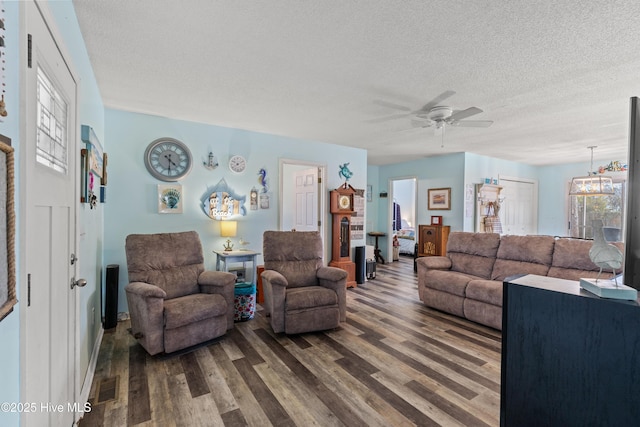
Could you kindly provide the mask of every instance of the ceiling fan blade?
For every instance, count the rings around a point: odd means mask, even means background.
[[[494,121],[486,120],[463,120],[461,121],[455,121],[451,123],[452,126],[461,127],[488,127],[492,125]]]
[[[476,107],[470,107],[464,110],[460,111],[459,111],[451,115],[451,116],[448,121],[457,121],[483,112],[484,111]]]
[[[381,100],[374,100],[373,103],[381,106],[385,107],[402,111],[408,111],[406,112],[412,111],[411,108],[393,103],[387,101]]]
[[[413,127],[414,128],[420,128],[429,127],[434,123],[430,120],[419,120],[413,119],[412,121],[411,119],[411,124]]]
[[[412,113],[404,113],[402,114],[397,114],[385,117],[379,118],[369,119],[365,121],[368,123],[379,123],[397,119],[409,116]]]
[[[432,108],[436,106],[442,101],[454,95],[457,92],[450,90],[444,92],[424,105],[419,111],[428,111]]]

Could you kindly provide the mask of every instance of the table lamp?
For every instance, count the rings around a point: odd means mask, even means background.
[[[228,238],[224,247],[224,251],[233,251],[233,246],[231,243],[230,237],[235,237],[237,232],[237,221],[229,220],[221,220],[220,223],[220,233],[221,237],[226,237]]]

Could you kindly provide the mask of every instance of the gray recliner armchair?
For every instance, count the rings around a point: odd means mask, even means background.
[[[125,244],[129,282],[125,289],[130,314],[132,334],[149,354],[171,353],[221,336],[234,326],[234,292],[235,276],[230,273],[215,271],[205,271],[201,241],[195,231],[186,232],[151,234],[134,234],[127,236]]]
[[[265,306],[273,331],[277,333],[283,332],[293,334],[330,329],[337,327],[346,320],[346,286],[347,272],[339,268],[323,266],[322,262],[323,250],[320,232],[266,231],[263,236],[263,254],[265,271],[261,274],[265,299]]]

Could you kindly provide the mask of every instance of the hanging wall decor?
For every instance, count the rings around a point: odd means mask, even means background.
[[[246,209],[244,205],[246,200],[246,196],[242,196],[231,190],[225,180],[221,179],[218,184],[207,189],[201,199],[201,207],[204,213],[211,218],[216,220],[229,219],[240,216],[246,216]]]
[[[91,127],[86,125],[81,125],[81,138],[84,143],[86,148],[81,150],[81,202],[89,203],[92,210],[96,206],[98,198],[98,190],[96,184],[97,180],[98,185],[104,181],[106,183],[105,167],[103,157],[103,152],[102,147],[95,133]],[[105,197],[101,197],[102,202]],[[105,193],[100,191],[102,195]]]
[[[183,195],[182,186],[178,184],[159,184],[157,188],[158,202],[158,213],[167,214],[178,214],[183,213]]]
[[[13,311],[14,304],[17,304],[16,291],[16,285],[15,230],[14,179],[14,150],[10,145],[10,139],[1,138],[9,143],[0,142],[0,321]]]
[[[207,159],[202,162],[204,167],[209,170],[214,170],[219,164],[216,158],[213,153],[214,152],[209,152]]]
[[[269,209],[269,198],[268,191],[269,189],[268,185],[267,172],[265,168],[261,168],[258,173],[258,182],[262,187],[259,198],[260,200],[260,209]]]
[[[253,210],[257,210],[258,208],[258,190],[254,187],[253,187],[250,192],[250,209]]]

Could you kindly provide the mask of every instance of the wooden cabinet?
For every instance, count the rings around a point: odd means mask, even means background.
[[[447,242],[450,230],[450,226],[436,225],[419,225],[418,244],[418,257],[429,256],[441,256],[445,255]]]

